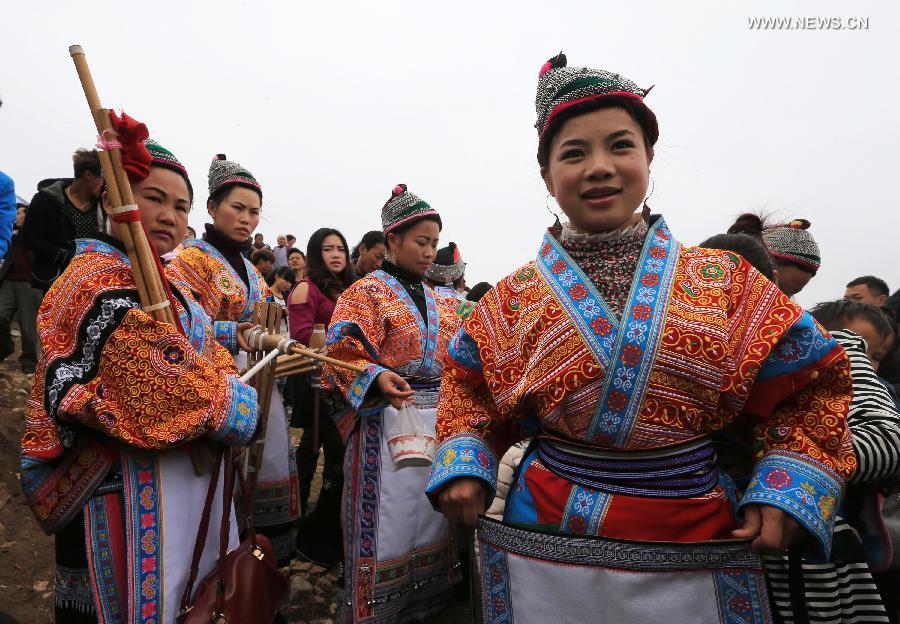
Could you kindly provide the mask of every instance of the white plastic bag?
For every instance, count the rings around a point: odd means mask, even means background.
[[[436,434],[434,428],[425,422],[413,402],[408,402],[399,411],[387,407],[385,414],[395,412],[386,424],[386,433],[388,440],[388,448],[395,465],[398,469],[415,466],[420,467],[430,466],[433,462],[436,450]]]

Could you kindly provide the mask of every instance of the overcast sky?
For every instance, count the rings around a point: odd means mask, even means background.
[[[823,268],[798,299],[804,305],[841,296],[846,280],[871,272],[900,288],[897,254],[897,176],[900,4],[892,1],[658,2],[374,2],[162,1],[150,2],[9,2],[2,9],[5,35],[0,41],[0,168],[15,179],[17,193],[30,198],[40,178],[71,176],[70,154],[76,147],[92,145],[95,133],[67,48],[73,42],[84,45],[104,106],[122,109],[148,125],[153,136],[185,162],[199,196],[190,220],[198,230],[205,221],[206,174],[211,156],[220,151],[252,170],[265,189],[261,231],[271,243],[277,233],[292,232],[303,246],[316,227],[338,227],[352,245],[368,229],[380,229],[380,209],[394,184],[403,182],[440,211],[445,225],[441,244],[455,240],[469,265],[468,282],[495,281],[535,255],[543,229],[552,222],[535,159],[534,98],[538,69],[546,59],[563,49],[571,63],[621,72],[643,86],[656,85],[646,101],[659,117],[661,134],[652,168],[655,191],[649,205],[665,216],[675,235],[688,245],[725,229],[740,211],[773,210],[784,218],[807,217],[822,249]],[[749,17],[869,18],[867,31],[757,31],[749,29]]]

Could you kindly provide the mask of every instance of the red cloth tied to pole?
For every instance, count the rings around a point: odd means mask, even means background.
[[[152,160],[152,156],[144,144],[144,140],[150,136],[146,125],[132,118],[123,112],[119,117],[114,111],[110,111],[110,120],[117,139],[121,145],[121,159],[130,183],[134,184],[143,180],[148,177]]]

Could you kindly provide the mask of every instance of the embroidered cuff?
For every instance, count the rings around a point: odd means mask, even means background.
[[[786,451],[779,450],[768,454],[756,464],[753,476],[740,503],[741,508],[749,504],[763,504],[776,507],[788,513],[799,522],[819,541],[826,560],[830,555],[834,525],[834,515],[841,498],[843,483],[839,476],[823,465],[806,456]]]
[[[362,404],[372,385],[379,374],[388,369],[375,364],[371,364],[365,368],[365,372],[358,374],[348,390],[347,399],[354,409],[359,411]]]
[[[232,354],[237,354],[239,349],[237,338],[237,322],[233,321],[213,321],[213,328],[216,340]]]
[[[228,388],[222,418],[215,426],[210,436],[224,443],[235,446],[246,445],[251,441],[256,431],[258,420],[258,401],[256,389],[244,383],[236,376],[228,376],[227,380]]]
[[[489,490],[485,507],[489,507],[495,495],[498,469],[498,461],[494,453],[481,438],[471,434],[457,434],[446,439],[437,449],[430,479],[426,489],[426,494],[435,509],[439,510],[436,494],[451,480],[461,477],[473,477],[483,480],[488,486]]]

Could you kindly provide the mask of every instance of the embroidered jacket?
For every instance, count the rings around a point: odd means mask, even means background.
[[[214,339],[207,314],[186,293],[178,291],[173,304],[186,334],[169,325],[155,321],[142,311],[127,256],[110,242],[86,239],[77,241],[76,255],[61,278],[55,281],[40,307],[37,324],[42,347],[31,393],[26,405],[26,427],[22,440],[22,481],[26,496],[43,529],[50,534],[60,528],[78,511],[115,462],[118,443],[154,452],[205,436],[233,445],[247,444],[255,432],[257,420],[256,390],[238,380],[232,358]]]
[[[254,303],[268,300],[270,294],[267,284],[256,268],[244,257],[249,282],[247,286],[222,254],[212,245],[200,239],[189,239],[183,243],[176,256],[166,267],[167,276],[173,281],[186,285],[193,293],[205,311],[213,320],[213,326],[217,340],[233,354],[238,353],[237,332],[237,323],[252,321]]]
[[[586,275],[550,233],[545,236],[537,258],[503,280],[481,300],[451,343],[444,367],[437,428],[439,446],[428,491],[432,498],[449,480],[466,475],[484,480],[494,490],[498,458],[512,443],[541,431],[611,449],[651,449],[688,441],[719,429],[745,411],[757,418],[758,453],[754,476],[741,504],[762,503],[782,508],[796,518],[829,549],[836,506],[846,480],[856,466],[846,420],[851,391],[848,361],[843,349],[806,314],[737,254],[680,246],[659,216],[654,219],[645,240],[621,320],[610,309]]]
[[[364,373],[357,375],[346,369],[325,365],[322,377],[347,396],[351,410],[339,416],[338,427],[345,440],[355,424],[355,416],[362,409],[382,410],[386,402],[364,403],[374,381],[381,372],[391,369],[406,377],[441,377],[441,355],[446,353],[448,342],[459,327],[461,319],[456,312],[458,301],[436,296],[432,289],[424,287],[427,315],[424,319],[410,296],[396,279],[386,272],[378,270],[357,281],[344,291],[338,300],[327,335],[328,355],[334,358],[367,368]]]

